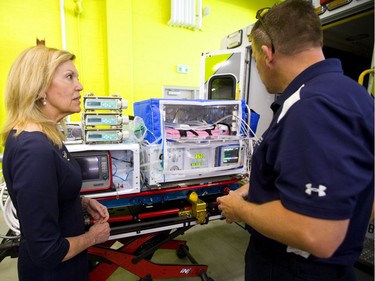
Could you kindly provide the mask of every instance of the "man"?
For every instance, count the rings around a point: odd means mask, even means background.
[[[250,183],[227,195],[218,198],[219,208],[228,223],[242,221],[247,224],[251,237],[246,256],[245,281],[272,280],[276,281],[305,280],[312,281],[355,280],[353,265],[361,253],[363,241],[370,218],[374,194],[374,102],[365,89],[353,80],[343,75],[340,61],[335,59],[325,59],[322,49],[322,33],[319,18],[308,0],[287,0],[275,6],[258,11],[256,22],[250,35],[254,60],[261,78],[270,93],[281,93],[280,97],[271,107],[274,112],[274,118],[253,152]]]

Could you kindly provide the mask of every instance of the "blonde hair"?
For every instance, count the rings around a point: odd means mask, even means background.
[[[4,145],[9,132],[17,125],[16,137],[25,129],[28,124],[37,124],[41,129],[54,144],[61,148],[64,136],[60,131],[55,121],[49,119],[42,113],[43,101],[45,94],[50,86],[57,67],[62,63],[75,59],[76,56],[66,51],[46,47],[41,45],[26,49],[19,55],[13,64],[9,72],[5,93],[5,105],[7,113],[5,122],[2,133],[2,140]]]

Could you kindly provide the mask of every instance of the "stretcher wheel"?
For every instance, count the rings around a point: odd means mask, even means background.
[[[189,247],[186,245],[181,244],[180,246],[179,244],[179,248],[176,253],[178,257],[179,258],[181,259],[186,258],[187,255],[189,251]]]
[[[153,281],[152,277],[149,275],[145,276],[145,277],[140,279],[140,281]]]
[[[201,280],[204,281],[215,281],[215,280],[208,276],[206,272],[205,271],[201,271],[200,274]]]

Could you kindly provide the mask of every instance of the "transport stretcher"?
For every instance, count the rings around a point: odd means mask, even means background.
[[[122,268],[136,275],[143,281],[150,281],[154,278],[178,278],[199,277],[204,281],[213,281],[213,279],[207,276],[208,265],[198,263],[190,253],[186,241],[175,239],[194,226],[200,224],[206,224],[213,220],[222,219],[220,212],[217,207],[216,198],[239,187],[239,182],[242,178],[234,178],[225,180],[197,185],[198,184],[187,185],[180,187],[172,187],[129,195],[124,195],[117,198],[98,198],[100,202],[108,207],[110,215],[111,232],[109,242],[91,247],[88,250],[92,266],[90,273],[90,280],[103,281],[108,279],[118,268]],[[187,258],[191,264],[168,264],[154,263],[151,259],[155,252],[160,249],[174,250],[179,258]],[[136,201],[136,205],[129,203]]]

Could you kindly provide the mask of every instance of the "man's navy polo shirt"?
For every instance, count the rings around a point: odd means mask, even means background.
[[[309,259],[318,260],[322,262],[346,265],[352,265],[361,253],[363,240],[368,224],[374,196],[374,103],[372,97],[367,93],[366,89],[355,81],[343,75],[340,61],[335,59],[327,59],[311,66],[294,79],[277,101],[271,106],[275,114],[270,126],[263,135],[253,154],[250,180],[249,201],[260,204],[280,199],[285,208],[304,215],[322,219],[337,220],[351,219],[345,240],[333,256],[328,259],[319,259],[310,255]],[[256,231],[250,228],[253,235],[267,239]]]

